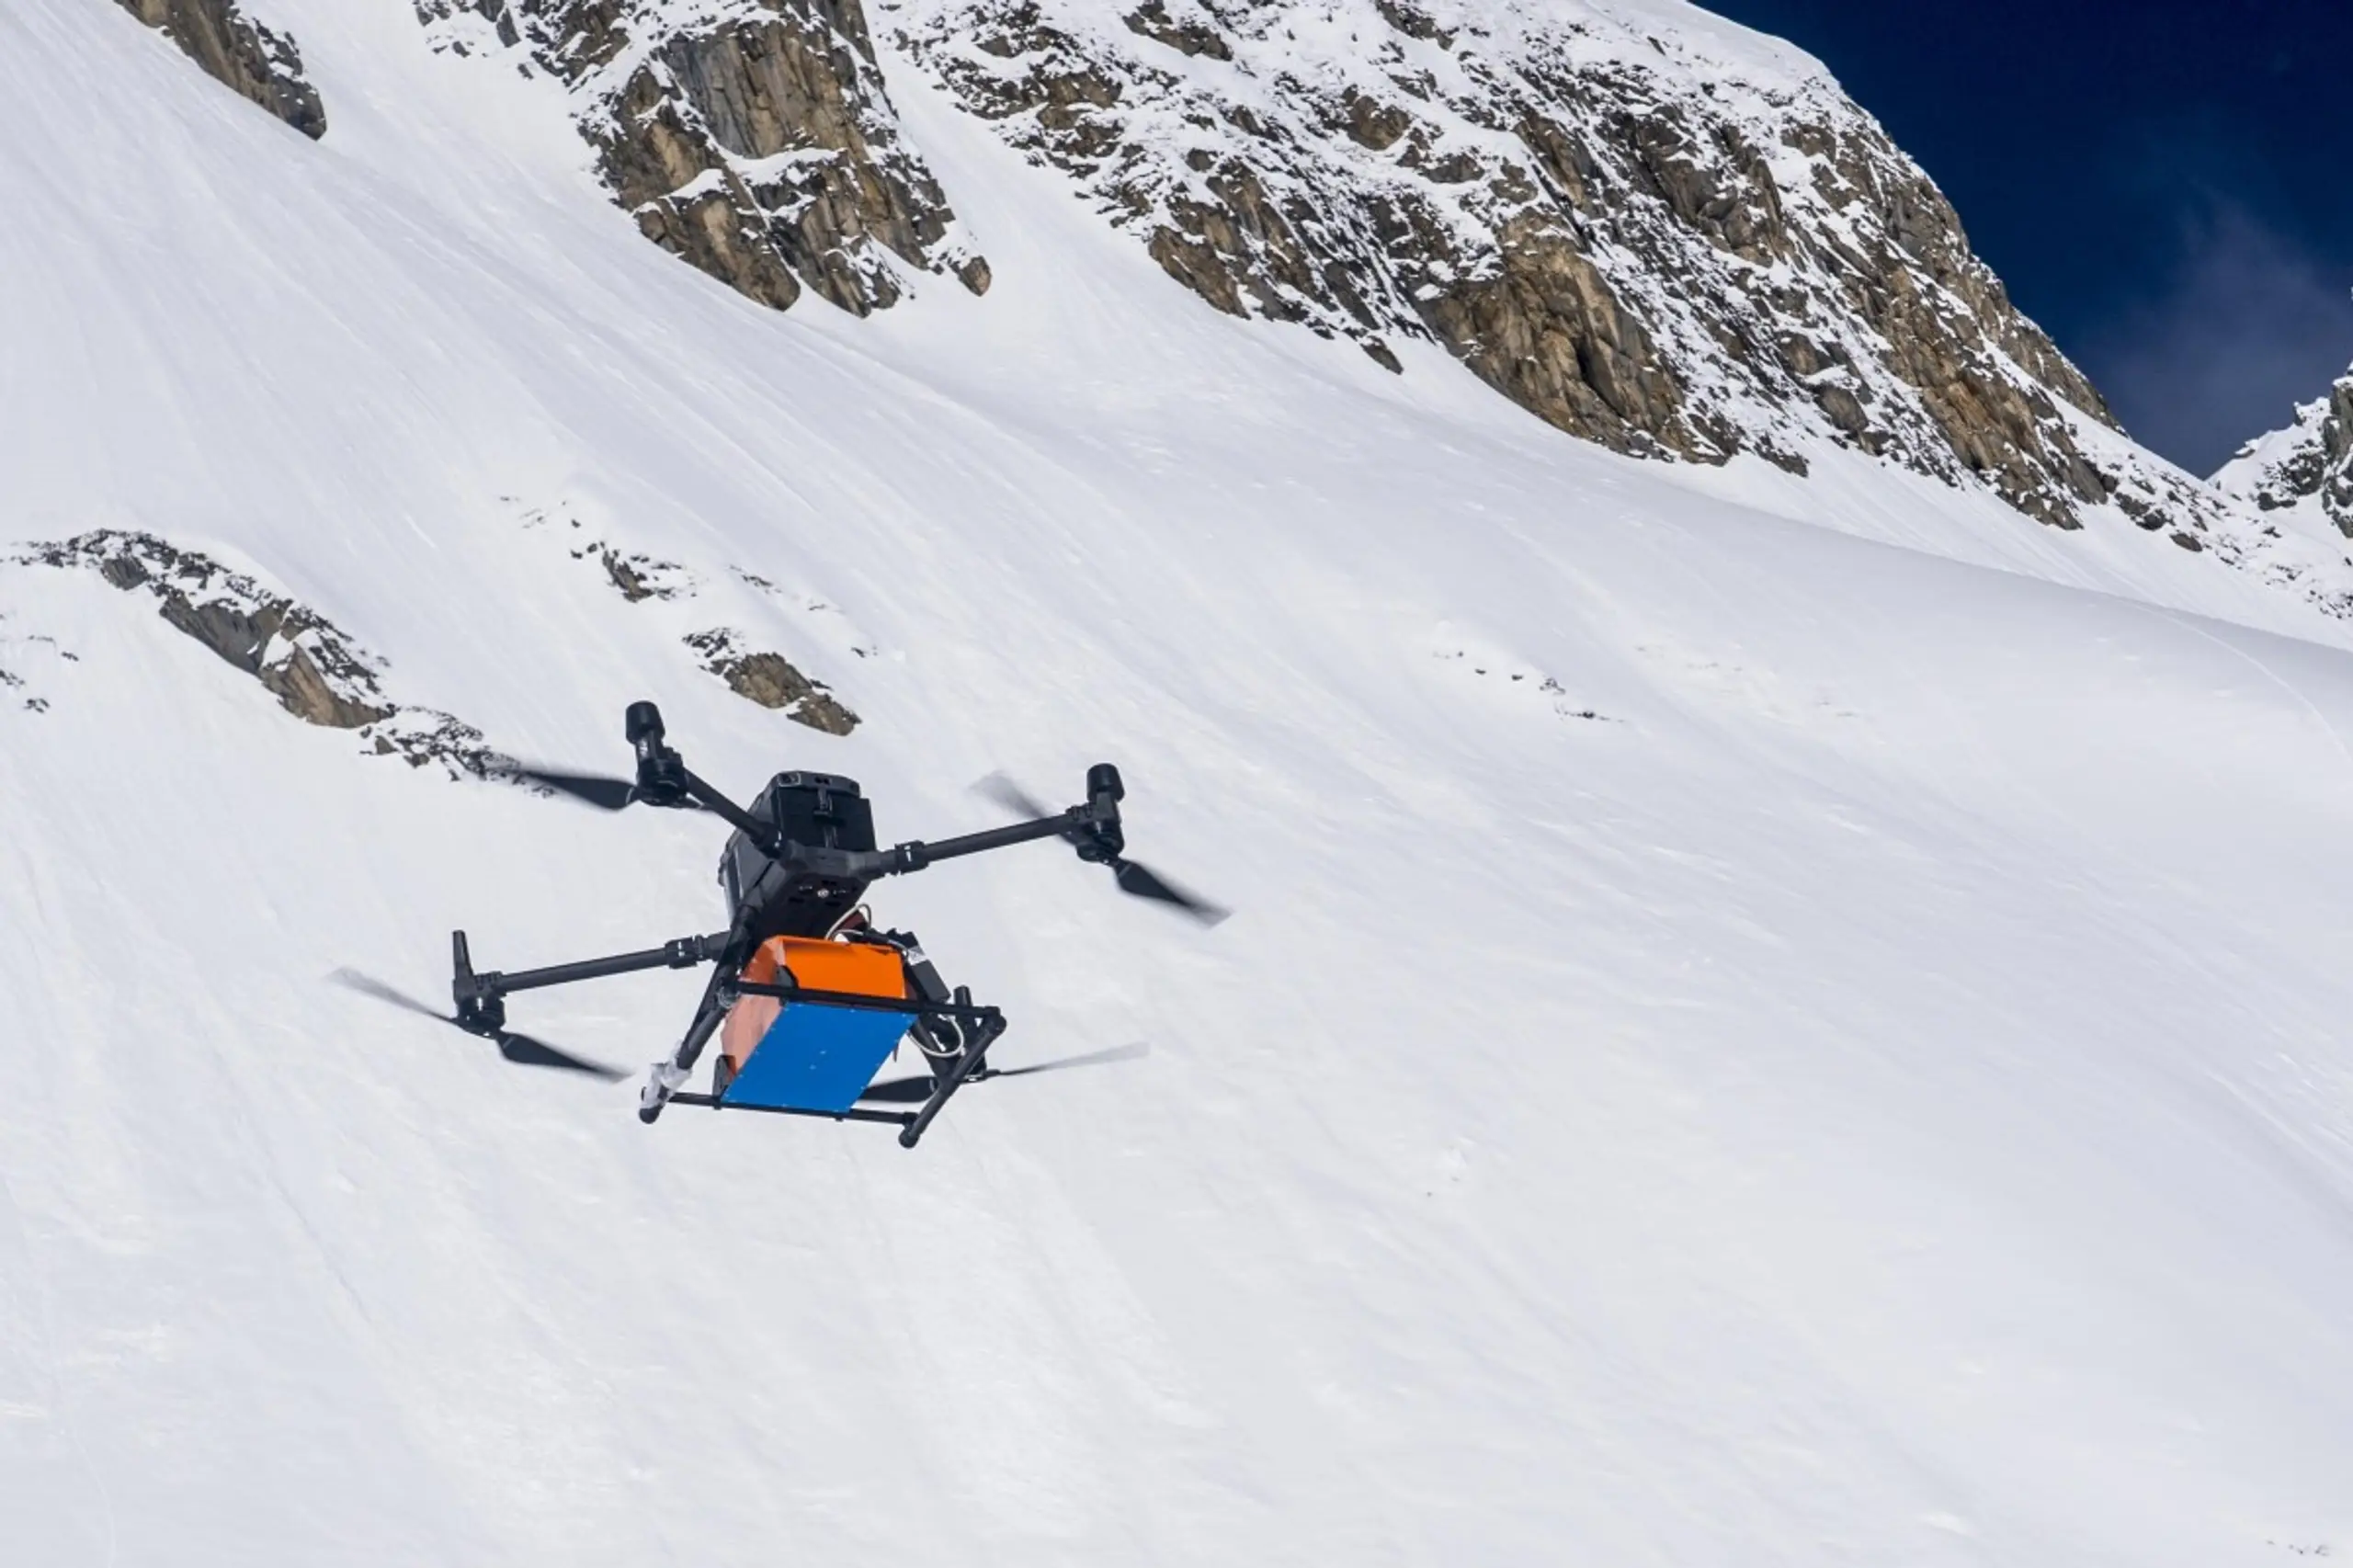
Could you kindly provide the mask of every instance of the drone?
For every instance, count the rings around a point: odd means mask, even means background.
[[[877,848],[870,805],[853,778],[800,770],[777,773],[746,809],[686,767],[652,701],[630,704],[623,727],[636,761],[633,779],[511,765],[502,770],[521,782],[612,812],[635,804],[711,812],[733,828],[717,864],[729,921],[724,931],[682,937],[640,951],[509,972],[474,970],[465,931],[452,932],[452,1017],[433,1010],[360,973],[338,971],[343,983],[494,1041],[507,1061],[619,1079],[622,1074],[507,1028],[506,999],[512,994],[655,969],[713,968],[678,1047],[651,1066],[640,1095],[639,1119],[651,1125],[670,1104],[897,1125],[899,1144],[912,1150],[959,1089],[973,1082],[1137,1055],[1132,1048],[1008,1070],[992,1066],[986,1055],[1008,1027],[1001,1008],[973,1002],[969,986],[948,986],[913,933],[875,927],[863,899],[873,881],[980,853],[1059,837],[1084,861],[1109,868],[1121,892],[1169,905],[1209,926],[1227,915],[1126,857],[1120,805],[1126,793],[1117,767],[1099,762],[1086,772],[1085,802],[1051,812],[1000,775],[981,787],[1024,821],[957,837]],[[878,1072],[911,1040],[926,1070],[915,1077],[877,1082]],[[686,1090],[714,1036],[719,1043],[707,1094]]]

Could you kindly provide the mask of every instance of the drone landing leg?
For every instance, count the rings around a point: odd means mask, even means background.
[[[955,1091],[982,1068],[984,1053],[1006,1028],[1006,1020],[991,1007],[972,1041],[938,1082],[929,1100],[898,1136],[901,1146],[912,1150]]]
[[[723,964],[713,974],[696,1014],[678,1047],[669,1058],[654,1064],[641,1095],[640,1119],[648,1125],[655,1121],[666,1103],[688,1080],[703,1049],[728,1010],[722,983],[734,979],[733,969]]]

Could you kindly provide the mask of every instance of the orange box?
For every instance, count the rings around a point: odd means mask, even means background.
[[[794,983],[803,988],[899,1000],[906,998],[905,971],[897,950],[884,946],[779,936],[762,944],[744,967],[741,979],[757,984],[778,984],[779,969],[789,969]],[[780,1014],[783,1004],[779,998],[764,995],[742,995],[722,1022],[720,1039],[722,1051],[739,1072]]]
[[[756,983],[778,983],[779,968],[789,970],[793,983],[802,988],[900,1000],[906,996],[904,970],[897,950],[886,946],[779,936],[762,944],[744,969],[742,979]]]

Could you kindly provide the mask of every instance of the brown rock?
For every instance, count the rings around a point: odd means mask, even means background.
[[[956,234],[954,215],[931,172],[900,136],[858,0],[777,0],[679,19],[629,0],[419,0],[428,27],[463,6],[494,21],[499,32],[582,96],[582,132],[597,150],[605,180],[649,239],[759,302],[788,309],[805,288],[860,316],[895,302],[903,293],[902,268],[949,274],[977,294],[989,286],[990,269]]]
[[[215,79],[316,141],[324,134],[327,123],[319,94],[303,77],[300,53],[292,39],[244,17],[233,0],[119,0],[119,5],[147,25],[164,31],[198,65]]]
[[[718,630],[688,635],[684,642],[703,656],[704,667],[723,679],[732,690],[762,707],[783,711],[787,718],[829,734],[847,735],[860,722],[858,717],[833,697],[826,687],[804,675],[781,656],[771,652],[744,652],[733,631]]]

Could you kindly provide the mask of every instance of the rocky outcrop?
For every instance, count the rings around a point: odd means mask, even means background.
[[[389,716],[393,709],[381,701],[374,671],[346,636],[315,613],[197,552],[182,551],[152,535],[102,530],[55,544],[31,547],[25,558],[48,567],[92,569],[116,589],[142,590],[156,600],[165,620],[270,690],[285,710],[309,723],[354,730]]]
[[[439,761],[452,772],[486,776],[499,764],[479,732],[445,713],[388,701],[378,679],[382,665],[317,612],[199,552],[180,549],[151,534],[100,529],[63,541],[22,547],[6,559],[10,565],[88,570],[119,590],[142,593],[156,601],[162,619],[267,689],[285,710],[310,724],[356,732],[373,754],[402,756],[414,767]]]
[[[119,0],[119,4],[144,23],[165,33],[207,74],[316,141],[324,134],[327,122],[318,91],[303,77],[301,55],[293,40],[244,16],[234,0]]]
[[[2214,479],[2218,487],[2267,513],[2316,512],[2347,538],[2353,538],[2353,371],[2348,371],[2324,397],[2297,408],[2295,421],[2284,429],[2249,443]]]
[[[835,699],[823,684],[810,678],[778,653],[744,650],[738,634],[722,629],[690,634],[684,642],[702,657],[705,669],[722,677],[733,692],[765,708],[782,711],[786,717],[826,734],[848,735],[859,722],[858,715]]]
[[[1401,339],[1440,343],[1496,389],[1561,428],[1624,451],[1717,461],[1745,450],[1801,471],[1809,443],[1836,441],[1957,483],[1980,480],[2032,517],[2069,528],[2126,483],[2091,456],[2083,430],[2114,424],[2097,391],[2010,301],[1929,178],[1807,57],[1694,12],[1671,33],[1647,31],[1597,6],[1471,6],[1457,0],[1150,0],[1112,9],[1069,0],[905,0],[905,45],[1009,142],[1071,176],[1173,276],[1222,312],[1295,322],[1356,342],[1392,367]]]
[[[600,565],[606,585],[659,626],[665,622],[704,669],[747,700],[829,735],[847,735],[861,721],[824,682],[809,676],[781,653],[757,647],[781,631],[797,644],[812,629],[807,621],[789,630],[776,625],[770,600],[791,600],[772,581],[737,567],[709,574],[623,547],[576,514],[569,501],[523,507],[517,517],[523,528],[561,546],[573,561]],[[839,612],[823,599],[803,596],[798,607],[803,616],[839,620]],[[829,640],[858,658],[872,656],[873,649],[854,636],[841,639],[837,626]],[[746,624],[767,624],[768,631],[754,634],[739,629]]]
[[[858,0],[417,0],[418,15],[446,49],[518,55],[572,88],[581,131],[597,152],[604,181],[650,239],[763,304],[787,309],[805,288],[859,315],[897,301],[912,272],[950,273],[976,294],[989,285],[987,263],[968,244],[935,176],[900,134]]]

